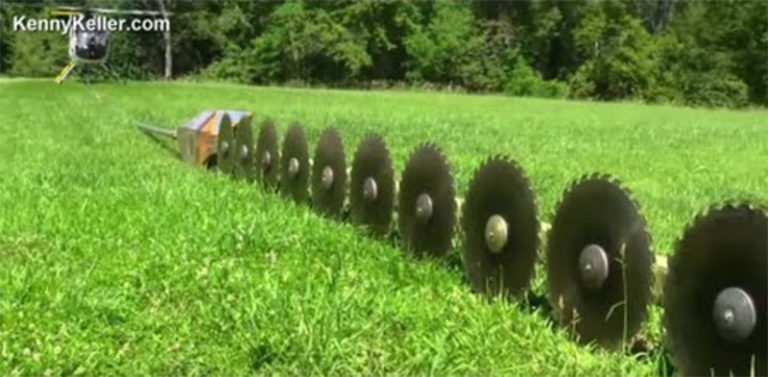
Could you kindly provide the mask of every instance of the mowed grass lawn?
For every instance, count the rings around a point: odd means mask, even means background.
[[[147,83],[81,85],[73,81],[57,86],[45,81],[7,80],[0,82],[0,366],[0,375],[523,375],[655,375],[668,373],[660,345],[647,354],[608,352],[579,345],[553,324],[545,308],[482,300],[471,293],[459,266],[410,258],[391,242],[373,239],[349,224],[328,220],[248,184],[183,163],[133,126],[138,120],[174,127],[208,107],[253,110],[257,124],[269,115],[283,132],[293,120],[306,125],[312,149],[322,128],[334,124],[343,131],[349,163],[357,143],[368,132],[382,133],[390,147],[398,174],[412,149],[424,140],[441,145],[453,166],[459,194],[464,194],[474,170],[490,155],[503,153],[517,160],[528,174],[537,194],[541,219],[548,222],[564,189],[575,179],[588,172],[612,173],[632,192],[647,219],[656,253],[669,254],[687,222],[699,211],[724,200],[768,203],[768,114],[765,110],[732,111],[430,93],[374,92],[259,88],[221,84]],[[660,309],[655,308],[645,332],[658,341]],[[544,276],[538,274],[536,286],[541,296]]]

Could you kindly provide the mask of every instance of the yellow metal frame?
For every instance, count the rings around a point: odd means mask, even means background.
[[[61,70],[54,80],[57,84],[61,84],[63,81],[68,75],[74,67],[76,63],[72,60],[70,60]]]

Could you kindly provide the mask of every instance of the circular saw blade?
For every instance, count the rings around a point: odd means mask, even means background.
[[[385,143],[381,136],[373,134],[368,136],[359,144],[355,154],[351,173],[350,188],[350,215],[352,222],[368,227],[374,234],[384,235],[388,232],[392,216],[394,200],[394,173],[389,153]]]
[[[347,185],[347,176],[345,154],[342,136],[335,128],[328,128],[320,136],[313,161],[311,183],[314,206],[323,214],[330,217],[335,217],[340,215],[344,203]]]
[[[745,376],[749,375],[768,376],[768,307],[768,217],[763,209],[758,209],[745,205],[728,205],[720,208],[713,208],[705,216],[698,216],[686,230],[676,246],[675,252],[668,262],[668,270],[664,286],[663,306],[664,310],[665,342],[671,352],[673,362],[683,375]],[[739,288],[751,298],[753,322],[740,339],[732,339],[721,333],[715,304],[720,294],[729,288]],[[734,316],[734,325],[744,321],[739,317]]]
[[[550,231],[546,258],[549,299],[559,323],[570,330],[583,343],[594,342],[607,348],[619,346],[623,340],[629,340],[638,331],[646,316],[648,305],[651,299],[653,254],[650,249],[650,236],[646,230],[645,221],[634,201],[618,182],[610,177],[601,175],[589,175],[574,183],[564,194],[553,218]]]
[[[509,298],[519,298],[523,296],[529,285],[534,272],[539,242],[536,198],[522,169],[513,161],[504,156],[494,156],[485,161],[475,173],[468,190],[462,209],[461,222],[464,240],[463,258],[466,272],[474,291],[490,296],[502,295]]]
[[[283,144],[283,149],[281,154],[280,175],[280,190],[282,195],[291,199],[297,203],[304,203],[307,198],[310,168],[309,167],[309,155],[306,134],[303,127],[297,123],[293,123],[287,131]]]
[[[253,172],[254,150],[253,135],[250,117],[244,117],[238,125],[235,131],[235,138],[234,145],[235,147],[233,151],[238,162],[235,169],[235,177],[241,179],[245,179],[250,181],[253,177]]]
[[[224,113],[221,117],[219,127],[217,141],[217,163],[219,170],[227,174],[234,174],[235,170],[237,166],[236,155],[234,152],[235,145],[234,136],[234,131],[232,127],[230,118],[228,114]]]
[[[454,183],[450,168],[440,149],[433,144],[423,144],[418,146],[409,159],[404,170],[399,188],[398,209],[398,222],[400,235],[406,245],[406,249],[418,255],[427,255],[437,257],[441,257],[445,255],[450,247],[456,223],[456,208]]]
[[[254,163],[255,176],[265,185],[272,188],[276,187],[278,183],[279,163],[279,156],[278,137],[277,130],[272,120],[266,119],[261,125],[256,145],[256,149],[254,157]]]

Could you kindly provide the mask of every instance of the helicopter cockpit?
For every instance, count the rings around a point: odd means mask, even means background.
[[[105,59],[107,52],[109,33],[106,29],[75,29],[71,32],[74,34],[70,41],[70,53],[75,58],[88,62],[99,62]],[[92,17],[86,14],[85,21]]]
[[[51,12],[56,16],[81,17],[69,31],[69,44],[68,53],[70,60],[61,70],[54,80],[58,84],[63,82],[76,65],[100,65],[106,69],[104,62],[107,58],[111,24],[107,24],[107,18],[102,19],[103,15],[114,14],[141,15],[154,17],[161,16],[167,18],[170,13],[144,10],[129,10],[63,6]]]

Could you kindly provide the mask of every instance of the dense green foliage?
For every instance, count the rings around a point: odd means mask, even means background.
[[[416,2],[401,1],[379,2],[336,1],[330,2],[185,2],[174,0],[121,1],[109,3],[118,8],[158,9],[157,1],[163,1],[172,13],[173,76],[255,83],[355,87],[417,86],[442,87],[479,92],[505,92],[515,95],[560,96],[606,100],[624,99],[668,102],[689,105],[741,107],[750,104],[764,106],[768,101],[768,2],[744,0],[716,1],[644,0],[606,1]],[[51,75],[66,58],[56,43],[65,44],[65,36],[10,32],[9,17],[16,14],[41,14],[46,8],[23,3],[2,4],[2,72],[22,76]],[[164,45],[160,32],[114,36],[109,65],[124,78],[155,78],[163,76]],[[532,71],[520,66],[526,61]]]
[[[564,97],[567,93],[567,87],[562,83],[556,80],[544,81],[539,73],[532,68],[525,60],[522,56],[519,56],[515,65],[512,70],[508,81],[505,87],[505,92],[512,95],[521,96],[548,97]]]
[[[172,128],[206,108],[252,109],[257,122],[270,115],[283,135],[290,121],[301,121],[306,127],[312,151],[322,128],[334,123],[344,135],[348,163],[360,139],[368,132],[381,132],[390,148],[397,173],[401,173],[410,152],[419,143],[430,139],[443,148],[452,166],[460,196],[465,193],[473,172],[488,155],[504,153],[519,161],[531,180],[542,220],[550,221],[557,200],[572,180],[593,171],[615,174],[634,195],[649,223],[655,252],[666,254],[696,212],[728,199],[768,204],[765,111],[735,111],[450,94],[262,88],[223,84],[143,83],[81,85],[75,82],[60,86],[44,81],[0,79],[0,188],[0,340],[0,375],[393,375],[650,376],[665,375],[657,307],[643,332],[654,348],[647,354],[610,353],[579,345],[554,324],[546,307],[483,301],[471,293],[460,264],[414,260],[392,242],[372,239],[349,223],[330,220],[251,185],[178,161],[175,142],[155,142],[133,126],[140,120]],[[545,276],[540,270],[535,283],[536,296],[544,294]],[[451,251],[455,262],[461,246],[459,241]]]

